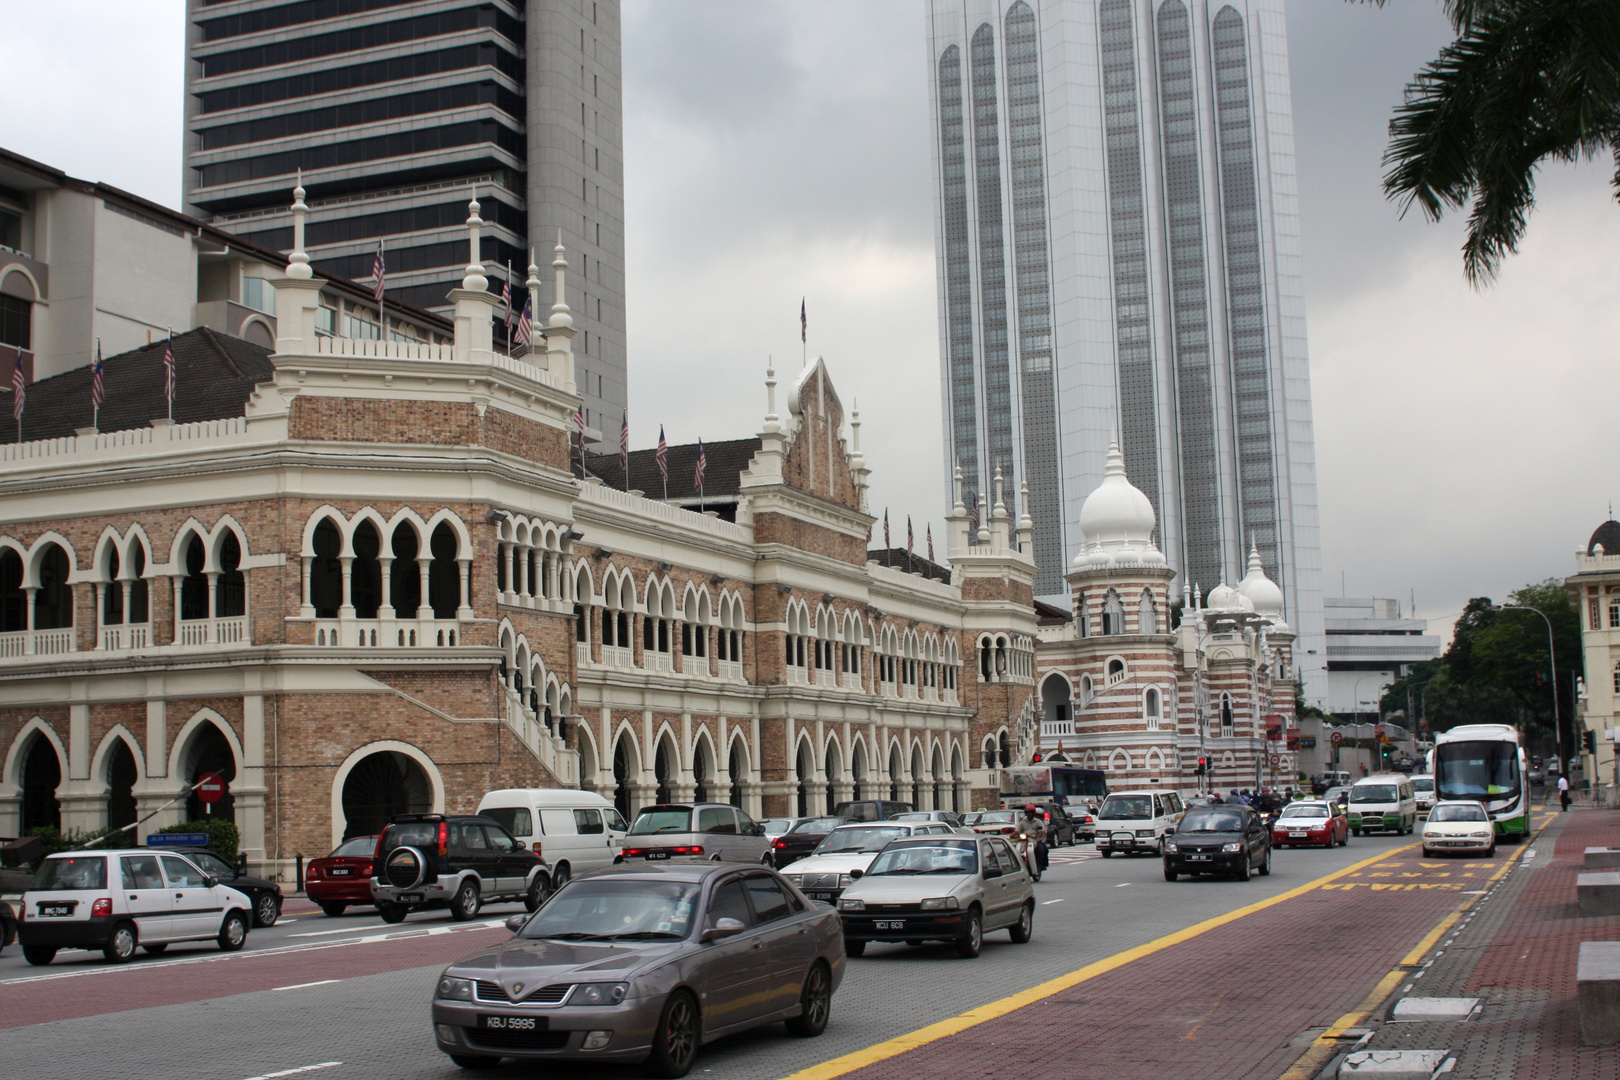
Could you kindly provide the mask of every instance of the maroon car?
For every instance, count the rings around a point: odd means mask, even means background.
[[[357,904],[371,905],[373,901],[369,887],[377,836],[351,838],[345,841],[328,856],[313,860],[306,869],[305,886],[307,897],[319,905],[326,915],[334,917],[342,915],[347,906]]]
[[[1271,826],[1273,847],[1294,846],[1346,846],[1349,834],[1348,819],[1339,804],[1322,800],[1307,800],[1289,803]]]

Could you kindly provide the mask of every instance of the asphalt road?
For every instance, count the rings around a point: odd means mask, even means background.
[[[489,907],[479,924],[456,924],[443,913],[416,914],[400,926],[386,926],[367,910],[334,919],[305,914],[252,934],[242,953],[224,955],[211,946],[174,946],[165,954],[114,967],[96,953],[64,952],[47,968],[29,967],[13,947],[0,956],[0,1058],[8,1074],[38,1080],[151,1077],[191,1080],[247,1080],[280,1075],[336,1080],[398,1080],[466,1076],[436,1049],[429,1027],[429,997],[442,966],[505,936],[500,922],[520,906]],[[1245,882],[1205,879],[1166,883],[1158,859],[1098,858],[1089,846],[1054,851],[1054,864],[1037,888],[1038,907],[1033,942],[1017,947],[1002,932],[989,937],[978,960],[959,960],[950,949],[876,946],[851,963],[826,1032],[813,1041],[790,1037],[777,1025],[706,1046],[692,1075],[720,1080],[767,1080],[890,1039],[1279,893],[1406,843],[1410,837],[1362,837],[1343,849],[1278,851],[1271,876]],[[498,1075],[543,1075],[559,1080],[636,1075],[635,1070],[552,1066],[531,1069],[509,1063]]]

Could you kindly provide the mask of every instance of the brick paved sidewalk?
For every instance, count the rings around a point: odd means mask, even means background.
[[[1575,978],[1580,941],[1620,940],[1620,917],[1581,917],[1577,914],[1576,881],[1587,846],[1620,845],[1620,810],[1580,809],[1554,816],[1526,856],[1450,940],[1439,944],[1421,978],[1402,985],[1395,995],[1480,996],[1484,1005],[1476,1019],[1460,1023],[1383,1023],[1367,1045],[1368,1049],[1450,1049],[1458,1058],[1451,1080],[1509,1080],[1528,1076],[1540,1080],[1620,1080],[1620,1048],[1583,1046],[1580,1040]]]

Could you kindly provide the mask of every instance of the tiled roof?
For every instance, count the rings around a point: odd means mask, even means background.
[[[868,561],[909,573],[914,571],[928,578],[949,584],[951,578],[950,567],[929,560],[919,555],[911,555],[903,548],[872,549],[867,552]]]
[[[173,419],[178,423],[241,417],[256,384],[274,377],[268,349],[203,327],[175,335],[174,342],[177,375]],[[163,362],[166,337],[141,348],[103,359],[105,397],[97,426],[102,432],[142,428],[168,415]],[[92,424],[91,364],[27,385],[22,426],[22,441],[67,437]],[[12,392],[8,372],[0,372],[0,442],[18,442],[17,425],[10,421]]]
[[[1036,599],[1033,603],[1038,623],[1044,625],[1073,621],[1073,615],[1069,612]]]
[[[586,463],[589,471],[607,486],[622,490],[641,490],[649,499],[666,499],[665,487],[656,462],[654,449],[632,450],[629,455],[629,484],[625,480],[618,453],[599,453],[586,448]],[[703,495],[705,499],[731,499],[739,493],[740,473],[746,470],[761,444],[759,437],[703,443],[706,459]],[[669,477],[666,497],[673,502],[697,501],[699,493],[693,482],[700,444],[669,445],[667,449]],[[579,443],[575,439],[571,457],[577,468]]]

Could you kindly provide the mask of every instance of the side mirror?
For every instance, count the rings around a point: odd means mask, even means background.
[[[982,877],[987,880],[997,878],[1003,876],[1003,872],[999,866],[995,866],[985,865],[982,872]]]
[[[860,869],[853,869],[850,873],[852,880],[859,880],[864,875],[865,871]]]
[[[505,921],[505,925],[508,930],[514,933],[521,931],[529,917],[529,913],[521,913],[510,917]]]
[[[717,920],[714,926],[705,930],[702,936],[702,941],[706,942],[726,938],[743,932],[746,928],[742,922],[733,918],[723,917]]]
[[[211,875],[207,875],[205,874],[203,879],[205,887],[210,888],[214,888],[219,884],[218,879]]]
[[[526,845],[524,841],[515,839],[514,842],[516,850],[526,850]]]

